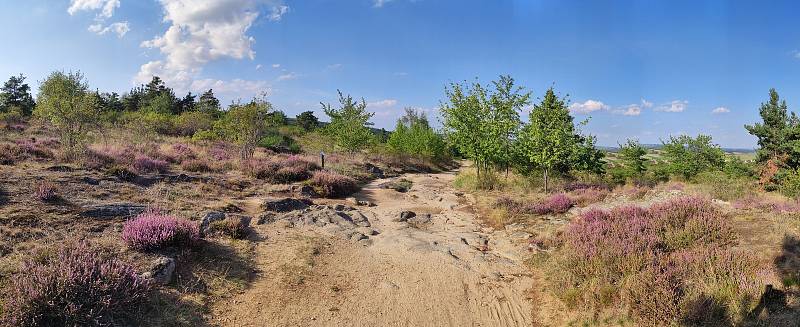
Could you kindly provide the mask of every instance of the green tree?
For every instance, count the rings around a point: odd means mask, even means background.
[[[416,110],[412,108],[406,108],[406,113],[398,121],[395,131],[391,133],[387,141],[387,145],[395,152],[424,157],[436,160],[444,159],[446,155],[446,145],[441,135],[430,127],[426,115],[421,111]]]
[[[240,147],[240,157],[243,161],[251,159],[259,142],[267,130],[268,124],[267,118],[273,106],[262,97],[261,99],[255,99],[246,104],[233,104],[220,120],[215,123],[215,130],[226,139],[236,144]]]
[[[489,99],[490,108],[490,115],[488,125],[490,137],[499,141],[498,148],[499,152],[494,155],[496,158],[496,164],[502,166],[506,171],[506,175],[514,157],[514,143],[521,126],[520,113],[523,107],[530,104],[531,92],[525,92],[523,87],[515,87],[515,81],[510,75],[501,75],[498,80],[492,82],[495,88]]]
[[[548,190],[548,180],[551,172],[560,167],[570,167],[570,159],[578,143],[575,134],[574,124],[565,100],[557,96],[552,88],[549,88],[540,103],[534,105],[530,113],[530,121],[522,129],[519,136],[517,146],[523,166],[536,167],[542,170],[546,193]]]
[[[626,171],[628,176],[640,176],[647,170],[645,165],[646,161],[644,157],[647,153],[646,148],[641,145],[638,140],[629,139],[623,144],[619,144],[619,158]]]
[[[96,128],[100,114],[97,98],[92,92],[88,91],[88,84],[81,72],[74,72],[66,73],[58,71],[50,74],[41,84],[38,96],[38,102],[34,111],[34,115],[51,123],[59,135],[67,158],[75,159],[82,149],[90,131]]]
[[[0,90],[0,113],[6,113],[15,110],[19,111],[19,114],[26,116],[30,116],[35,106],[35,103],[31,94],[29,85],[24,82],[26,78],[24,75],[20,74],[19,76],[13,76],[8,79]]]
[[[596,147],[596,138],[590,135],[588,136],[581,135],[576,133],[574,136],[575,138],[575,142],[568,167],[562,167],[564,171],[572,170],[583,171],[598,174],[603,174],[605,171],[605,153]]]
[[[339,108],[332,108],[330,104],[321,103],[324,113],[330,117],[330,122],[326,127],[326,132],[334,138],[337,146],[350,152],[355,152],[360,150],[373,143],[375,139],[375,137],[368,126],[372,125],[369,121],[375,113],[366,112],[366,102],[362,98],[360,102],[354,100],[350,95],[344,96],[342,92],[338,90],[340,106]]]
[[[296,116],[296,124],[301,127],[306,131],[311,131],[315,129],[319,126],[319,122],[318,118],[314,115],[313,111],[306,111]]]
[[[763,163],[770,159],[781,158],[792,153],[798,153],[794,150],[799,148],[800,141],[796,131],[798,123],[798,119],[794,113],[789,114],[785,100],[781,100],[775,89],[769,89],[769,101],[760,105],[759,113],[763,122],[750,125],[744,125],[747,131],[758,138],[759,149],[757,151],[757,161]]]
[[[488,171],[494,161],[493,154],[498,153],[500,146],[499,140],[490,137],[489,120],[489,107],[487,103],[487,91],[477,82],[469,84],[465,82],[463,85],[459,83],[452,83],[444,89],[447,100],[440,105],[440,112],[443,119],[443,129],[447,142],[461,154],[472,161],[476,169],[479,181]]]
[[[689,179],[704,171],[715,170],[722,170],[725,163],[724,153],[719,145],[713,144],[711,136],[707,135],[698,135],[695,139],[685,134],[677,137],[671,136],[668,142],[662,142],[663,146],[662,150],[669,166],[670,173],[679,175],[687,179]]]
[[[221,108],[219,100],[215,97],[212,89],[209,89],[200,96],[198,101],[196,105],[196,109],[201,112],[209,113],[216,117],[218,117],[221,113]]]

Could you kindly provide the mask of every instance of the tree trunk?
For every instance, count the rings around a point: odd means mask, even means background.
[[[548,193],[548,168],[545,168],[544,171],[544,185],[545,193]]]

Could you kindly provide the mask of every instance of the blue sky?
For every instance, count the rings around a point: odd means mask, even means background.
[[[550,86],[570,98],[577,120],[591,118],[584,131],[597,136],[600,144],[612,145],[627,138],[637,138],[646,143],[655,143],[671,134],[711,134],[718,143],[727,147],[754,147],[755,139],[746,133],[742,125],[758,120],[758,104],[766,100],[768,89],[775,86],[793,109],[800,100],[800,32],[795,17],[800,5],[790,1],[765,4],[755,1],[655,1],[367,0],[32,0],[0,2],[0,26],[4,31],[0,53],[0,79],[23,72],[34,86],[52,70],[81,70],[94,88],[121,93],[156,73],[181,93],[213,88],[226,103],[238,98],[246,99],[265,91],[273,105],[291,115],[313,109],[321,115],[319,102],[336,102],[336,89],[367,99],[377,127],[391,128],[405,106],[421,108],[435,116],[446,83],[477,78],[486,83],[501,74],[510,74],[539,97]]]

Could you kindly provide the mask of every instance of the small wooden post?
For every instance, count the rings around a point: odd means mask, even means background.
[[[323,170],[325,167],[325,153],[322,151],[320,151],[321,166]]]

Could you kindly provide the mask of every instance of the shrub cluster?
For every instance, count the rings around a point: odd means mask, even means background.
[[[125,223],[122,233],[122,238],[127,245],[131,248],[142,251],[151,251],[170,246],[190,246],[198,242],[200,237],[199,228],[194,222],[163,213],[154,209],[149,209],[133,219]]]
[[[577,203],[564,193],[556,193],[533,203],[526,203],[520,202],[509,197],[502,197],[497,200],[495,204],[496,206],[505,208],[511,216],[524,215],[538,215],[561,214],[566,212]]]
[[[48,202],[56,200],[58,198],[57,189],[56,185],[53,183],[48,181],[44,181],[39,183],[36,188],[33,195],[35,199],[44,202]]]
[[[320,168],[315,162],[298,155],[291,155],[287,156],[281,155],[277,155],[264,159],[252,159],[243,163],[242,168],[245,173],[250,176],[261,179],[265,179],[274,183],[285,183],[303,181],[312,177],[313,172]]]
[[[310,185],[315,189],[315,191],[324,197],[331,198],[335,198],[344,197],[358,191],[358,186],[356,182],[353,178],[331,171],[323,170],[315,171],[310,181]]]
[[[55,157],[55,155],[52,149],[58,145],[58,141],[52,140],[30,139],[22,139],[12,143],[0,143],[0,164],[7,165],[12,165],[18,162],[28,159],[51,159]]]
[[[132,165],[133,170],[139,173],[150,173],[154,172],[163,173],[167,171],[169,166],[168,162],[164,160],[156,159],[150,157],[146,155],[141,154],[137,154]]]
[[[29,260],[23,263],[19,273],[10,279],[10,284],[4,289],[4,305],[0,319],[0,326],[85,326],[112,325],[146,299],[150,286],[147,280],[140,277],[132,267],[116,259],[103,256],[84,243],[77,246],[62,247],[55,255],[41,260]]]
[[[646,208],[631,206],[620,207],[607,211],[595,209],[587,211],[569,225],[562,237],[563,245],[550,259],[548,267],[554,270],[548,277],[552,287],[567,305],[597,312],[607,308],[627,309],[639,325],[677,324],[699,318],[697,314],[717,312],[728,321],[739,322],[758,300],[767,266],[751,255],[731,249],[735,241],[735,233],[725,217],[706,199],[687,197],[673,200]]]

